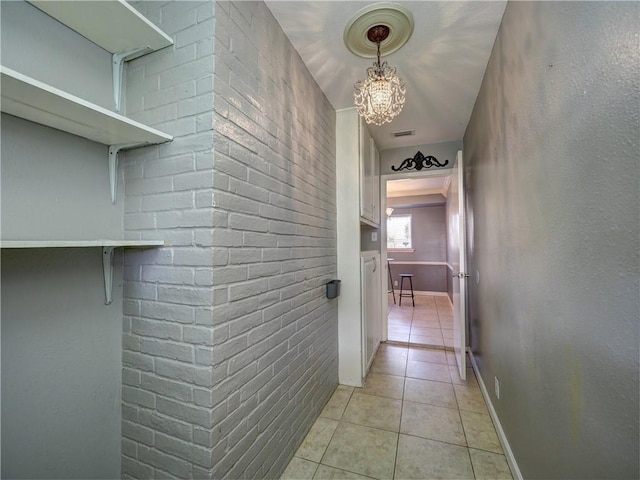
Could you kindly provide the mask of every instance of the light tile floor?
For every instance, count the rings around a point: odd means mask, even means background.
[[[411,298],[402,297],[402,306],[399,305],[398,291],[396,291],[396,304],[394,304],[392,294],[388,294],[388,341],[394,343],[408,343],[418,345],[424,345],[439,348],[453,348],[453,312],[448,296],[437,296],[415,295],[415,308],[412,304]]]
[[[286,479],[416,479],[420,480],[441,479],[512,479],[511,474],[472,368],[467,370],[467,380],[461,380],[458,374],[453,352],[447,350],[387,344],[381,344],[363,388],[339,386],[314,424],[281,478]]]

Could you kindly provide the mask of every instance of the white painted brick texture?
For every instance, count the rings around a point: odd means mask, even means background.
[[[213,310],[215,294],[213,288],[213,229],[217,217],[213,207],[214,163],[213,98],[215,5],[212,1],[192,2],[165,2],[145,1],[132,4],[174,39],[173,46],[132,61],[126,71],[126,114],[133,119],[149,124],[174,136],[174,141],[163,145],[128,151],[122,162],[124,178],[124,229],[129,238],[161,239],[171,243],[169,247],[127,253],[125,257],[124,286],[122,472],[123,478],[196,478],[210,475],[213,465],[212,448],[201,433],[212,430],[216,420],[210,393],[216,377],[209,350],[214,340]]]
[[[203,354],[215,369],[211,401],[215,418],[213,428],[203,430],[203,444],[213,448],[212,478],[278,478],[337,384],[337,302],[325,299],[325,283],[336,276],[335,133],[335,113],[263,2],[217,2],[215,33],[215,131],[214,188],[215,208],[219,215],[211,240],[215,253],[213,278],[214,292],[213,320],[215,331],[211,350]]]

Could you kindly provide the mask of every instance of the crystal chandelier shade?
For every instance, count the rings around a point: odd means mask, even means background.
[[[405,102],[406,89],[403,81],[396,74],[396,68],[388,66],[387,62],[380,63],[380,43],[390,34],[387,26],[379,25],[371,28],[367,35],[369,39],[377,44],[377,61],[367,69],[367,78],[363,81],[359,81],[354,84],[354,103],[360,116],[369,124],[381,125],[392,120],[401,112]]]

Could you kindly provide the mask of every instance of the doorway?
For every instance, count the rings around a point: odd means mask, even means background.
[[[388,294],[383,296],[383,333],[387,342],[453,349],[453,310],[450,295],[451,273],[447,258],[447,233],[448,229],[447,200],[451,184],[451,171],[443,172],[434,171],[385,175],[381,176],[381,211],[386,214],[386,221],[381,222],[381,258],[387,260],[381,285],[387,285]]]

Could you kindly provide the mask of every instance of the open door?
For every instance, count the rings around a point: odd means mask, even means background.
[[[448,215],[449,229],[449,238],[453,276],[452,284],[454,317],[453,327],[454,345],[455,354],[461,379],[466,380],[466,283],[469,276],[466,272],[465,227],[464,210],[463,167],[463,158],[462,151],[458,151],[452,172],[449,217]]]

